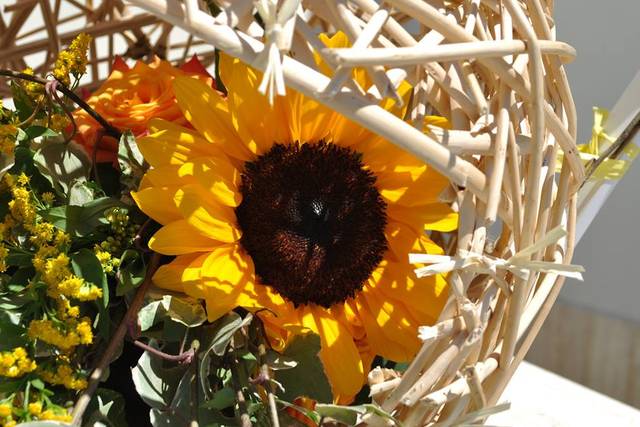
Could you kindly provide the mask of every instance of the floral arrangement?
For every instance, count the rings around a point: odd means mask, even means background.
[[[161,59],[132,66],[117,58],[110,77],[92,94],[78,94],[77,87],[86,67],[89,37],[81,33],[58,57],[52,74],[40,77],[31,71],[0,70],[0,75],[11,80],[13,107],[0,107],[1,184],[0,225],[0,426],[51,419],[61,424],[123,426],[139,422],[154,425],[352,425],[370,416],[394,425],[395,419],[368,397],[368,384],[398,376],[419,349],[418,327],[436,322],[448,295],[446,278],[439,274],[417,279],[406,255],[414,251],[438,255],[457,226],[457,215],[437,198],[449,182],[419,160],[335,112],[292,90],[271,102],[259,92],[261,73],[220,52],[215,65],[217,78],[212,77],[195,57],[178,69]],[[321,39],[329,47],[348,46],[346,37],[341,32]],[[401,118],[406,112],[399,101],[383,101],[381,105]],[[364,90],[372,85],[364,72],[354,76]],[[429,125],[448,127],[447,119],[427,116]],[[397,92],[408,100],[411,87],[403,82]],[[329,75],[332,71],[316,56],[317,67]]]

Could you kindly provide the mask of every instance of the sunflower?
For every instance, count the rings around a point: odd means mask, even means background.
[[[175,78],[174,87],[177,102],[193,129],[160,120],[150,122],[150,134],[137,142],[150,167],[134,197],[141,210],[164,226],[148,242],[155,252],[176,257],[154,274],[155,285],[205,300],[209,319],[213,321],[238,306],[259,313],[274,348],[281,351],[296,334],[318,333],[322,347],[319,354],[336,401],[347,402],[361,389],[375,354],[396,361],[409,361],[418,349],[417,326],[434,323],[446,299],[446,280],[442,275],[416,280],[406,256],[411,251],[443,253],[423,230],[451,231],[457,227],[457,216],[436,198],[448,182],[418,159],[340,115],[291,90],[271,107],[258,91],[261,75],[236,59],[223,55],[219,65],[220,76],[229,93],[225,97],[197,79]],[[340,34],[323,40],[329,46],[346,45],[346,38]],[[381,105],[397,114],[403,113],[391,100]],[[364,73],[355,76],[366,87]],[[409,93],[406,82],[400,90]]]

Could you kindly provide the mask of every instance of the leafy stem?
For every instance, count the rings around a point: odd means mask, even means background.
[[[56,80],[47,79],[23,73],[5,69],[0,69],[0,76],[24,80],[40,84],[46,87],[50,84],[52,91],[58,90],[84,110],[104,128],[105,134],[119,140],[121,135],[120,131],[109,123],[78,95],[65,85]],[[55,81],[55,84],[51,83]]]
[[[80,395],[74,407],[72,425],[77,426],[81,425],[82,417],[90,402],[93,394],[96,390],[104,373],[124,339],[128,330],[129,325],[134,322],[141,307],[147,292],[152,283],[152,277],[158,267],[161,258],[160,254],[154,253],[152,257],[143,283],[139,286],[133,299],[118,327],[110,339],[106,349],[96,366],[89,377],[88,386]]]

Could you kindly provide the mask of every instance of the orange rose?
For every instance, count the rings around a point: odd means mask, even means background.
[[[178,69],[158,58],[148,65],[138,60],[132,69],[119,57],[114,61],[112,73],[96,92],[91,95],[87,102],[94,110],[119,130],[131,130],[136,137],[147,132],[147,122],[153,118],[160,118],[186,126],[187,122],[177,104],[172,86],[172,80],[177,76],[192,76],[213,85],[214,80],[195,56],[191,60]],[[96,155],[97,162],[112,162],[117,158],[118,142],[114,138],[106,136],[102,137],[97,147],[96,146],[102,128],[86,111],[79,109],[73,113],[77,128],[75,140],[85,148],[90,156]]]

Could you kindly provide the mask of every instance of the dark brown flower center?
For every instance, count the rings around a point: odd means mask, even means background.
[[[236,210],[238,221],[243,233],[241,243],[252,258],[261,283],[271,286],[287,299],[297,305],[313,303],[326,307],[345,300],[360,290],[371,273],[381,260],[387,247],[384,231],[386,223],[386,205],[375,186],[376,177],[363,167],[360,154],[350,149],[321,141],[316,143],[275,144],[268,152],[245,164],[241,188],[243,200]]]

